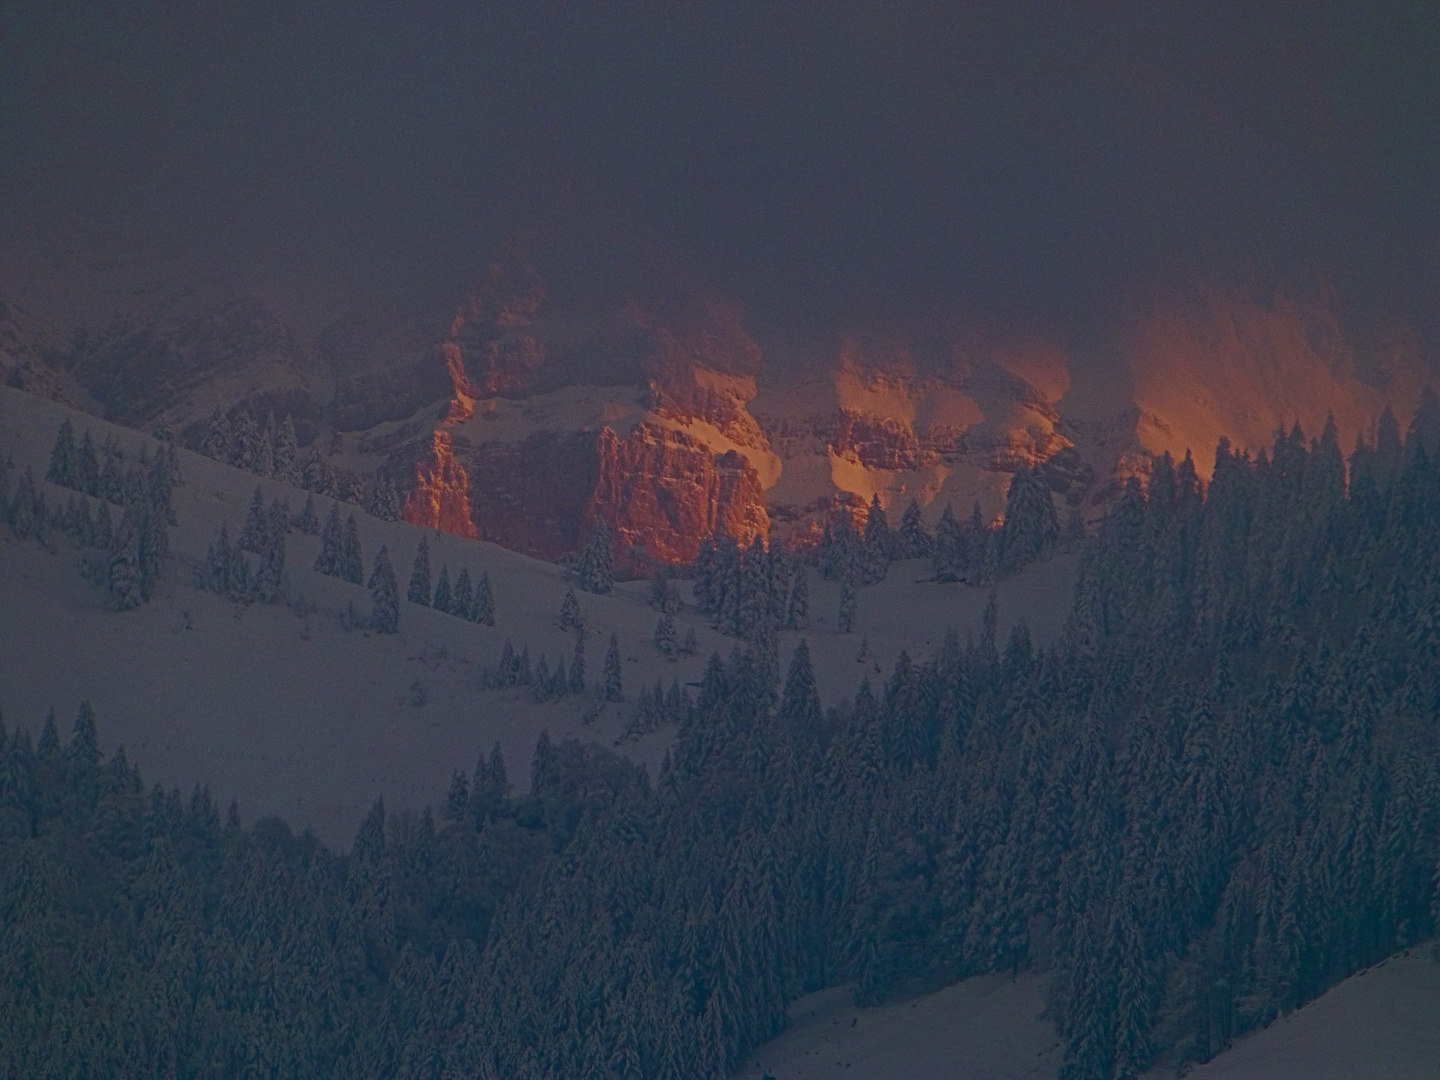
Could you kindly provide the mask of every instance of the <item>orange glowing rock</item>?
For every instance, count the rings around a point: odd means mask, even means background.
[[[402,511],[402,520],[472,539],[479,539],[471,514],[467,473],[454,454],[449,433],[442,431],[434,431],[430,452],[417,463],[417,488],[407,496]]]
[[[597,438],[598,480],[583,516],[586,531],[602,518],[611,526],[618,551],[642,546],[649,556],[674,565],[694,562],[702,540],[717,530],[747,544],[756,536],[768,536],[770,521],[759,476],[746,458],[733,451],[718,455],[686,433],[642,422],[623,441],[607,426]]]

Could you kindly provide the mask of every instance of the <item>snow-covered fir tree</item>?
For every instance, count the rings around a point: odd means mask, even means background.
[[[321,535],[319,549],[314,567],[316,571],[331,576],[344,577],[344,536],[338,507],[332,506],[327,516]]]
[[[307,494],[306,500],[302,510],[294,522],[295,527],[301,532],[307,535],[316,535],[320,530],[320,523],[314,500],[313,494]]]
[[[74,488],[79,486],[76,482],[76,448],[73,425],[67,415],[61,422],[52,448],[46,478],[50,482],[61,486]]]
[[[432,601],[431,569],[428,537],[422,536],[418,546],[406,594],[407,601],[429,607]]]
[[[608,526],[603,519],[598,522],[582,556],[578,569],[578,584],[585,591],[600,595],[608,594],[613,587],[614,573]]]
[[[448,565],[442,564],[433,593],[432,604],[435,610],[447,613],[451,613],[452,597],[452,592],[448,569]]]
[[[902,516],[901,526],[896,537],[897,559],[918,559],[931,555],[933,540],[925,526],[923,513],[917,499],[911,498]]]
[[[240,549],[258,554],[264,550],[268,528],[268,517],[261,487],[257,485],[254,490],[238,542]]]
[[[487,570],[482,570],[477,581],[471,618],[474,622],[491,627],[495,626],[495,610],[491,580]]]
[[[474,592],[469,573],[468,568],[462,568],[456,579],[452,592],[450,612],[458,617],[473,621],[474,601]]]
[[[585,619],[577,597],[573,589],[567,589],[560,608],[558,618],[559,627],[563,630],[574,630],[583,632],[585,628]]]
[[[400,615],[400,601],[397,581],[387,548],[382,545],[376,555],[368,582],[372,597],[371,627],[378,632],[390,634],[398,631]]]
[[[281,421],[275,434],[273,454],[274,477],[278,481],[298,487],[302,480],[296,431],[291,416],[287,413]]]
[[[849,581],[842,581],[840,590],[837,625],[840,633],[847,634],[852,631],[856,615],[857,602],[854,588]]]
[[[207,423],[200,445],[200,452],[207,457],[225,464],[232,464],[235,458],[235,438],[232,424],[220,405],[216,404]]]
[[[604,700],[611,702],[624,702],[622,667],[617,636],[612,633],[604,660],[603,673],[603,689],[602,693]]]
[[[668,614],[661,614],[653,633],[653,639],[656,649],[667,658],[674,658],[677,650],[676,632],[673,617]]]
[[[806,569],[802,566],[797,569],[788,600],[786,611],[785,624],[788,629],[800,631],[808,629],[809,617],[809,601]]]
[[[353,584],[359,585],[364,578],[362,549],[356,517],[352,514],[347,517],[342,542],[340,568],[342,577]]]

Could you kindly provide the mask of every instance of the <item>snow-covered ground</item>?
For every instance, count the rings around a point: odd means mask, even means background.
[[[1347,979],[1316,1000],[1261,1031],[1245,1036],[1226,1052],[1187,1074],[1193,1080],[1433,1080],[1440,1075],[1440,967],[1429,946],[1406,951]],[[1174,1075],[1173,1070],[1157,1069],[1147,1076],[1151,1080]]]
[[[831,988],[807,996],[792,1004],[788,1030],[746,1056],[746,1065],[734,1075],[737,1080],[892,1080],[1019,1080],[1023,1078],[1054,1078],[1063,1052],[1052,1024],[1042,1016],[1045,979],[1025,973],[1017,977],[996,975],[973,978],[914,1000],[870,1008],[854,1007],[848,987]]]
[[[579,594],[589,623],[588,674],[595,680],[612,631],[621,642],[627,703],[608,706],[590,727],[581,724],[592,695],[537,705],[526,691],[480,691],[478,674],[494,664],[506,639],[568,664],[574,639],[555,622],[567,585],[561,568],[487,544],[429,531],[433,571],[488,570],[495,590],[496,627],[484,627],[405,603],[398,635],[344,629],[346,608],[369,613],[369,591],[311,571],[319,540],[293,531],[289,537],[285,590],[292,604],[240,606],[192,586],[192,572],[225,520],[237,538],[255,485],[299,510],[306,493],[182,451],[172,556],[157,599],[137,610],[118,614],[76,571],[77,552],[67,537],[55,536],[52,552],[0,530],[0,707],[7,725],[36,731],[54,706],[64,733],[84,698],[95,706],[106,752],[121,744],[148,780],[184,789],[206,782],[221,805],[236,797],[246,820],[277,813],[297,827],[312,825],[328,842],[347,845],[367,806],[380,793],[394,810],[439,803],[454,768],[467,769],[498,740],[516,786],[526,787],[532,749],[540,731],[612,744],[625,728],[642,685],[698,680],[708,655],[735,647],[690,606],[676,619],[679,636],[695,625],[701,654],[673,662],[661,656],[650,641],[657,615],[647,604],[648,582],[626,583],[605,598]],[[857,631],[835,633],[838,587],[810,575],[812,627],[807,634],[825,702],[852,694],[862,677],[886,674],[901,648],[921,657],[939,645],[947,628],[978,635],[986,592],[925,582],[927,563],[897,563],[882,584],[859,590]],[[128,454],[137,452],[141,435],[7,387],[0,387],[0,452],[42,477],[60,419],[69,414],[79,436],[88,426],[98,444],[111,431]],[[998,588],[1002,633],[1023,613],[1038,643],[1056,635],[1068,607],[1075,559],[1061,556]],[[358,517],[367,567],[381,543],[388,545],[403,591],[423,528],[405,523],[384,523],[343,505]],[[663,730],[621,749],[656,770],[673,733]],[[786,633],[781,643],[783,664],[801,635]],[[68,493],[46,485],[51,505]],[[425,705],[414,705],[416,682],[424,689]],[[316,499],[322,519],[331,503]]]
[[[847,987],[827,989],[793,1002],[788,1030],[750,1053],[734,1080],[952,1080],[1053,1079],[1064,1054],[1053,1026],[1043,1015],[1045,977],[1023,974],[1017,977],[997,975],[973,978],[913,1000],[869,1008],[853,1007]],[[1348,979],[1318,999],[1262,1031],[1249,1034],[1219,1057],[1184,1074],[1194,1080],[1433,1080],[1440,1075],[1440,967],[1427,946],[1405,952]],[[1177,1075],[1173,1065],[1161,1065],[1146,1074],[1146,1080],[1164,1080]]]

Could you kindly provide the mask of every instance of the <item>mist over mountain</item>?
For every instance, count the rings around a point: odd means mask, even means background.
[[[715,1077],[924,1070],[1122,1080],[1200,1065],[1207,1075],[1430,1074],[1433,939],[1440,916],[1440,6],[1419,4],[690,2],[230,5],[0,4],[0,934],[0,1072],[155,1076],[262,1060],[274,1075]]]

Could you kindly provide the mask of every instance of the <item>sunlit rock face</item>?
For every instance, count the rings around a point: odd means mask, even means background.
[[[579,550],[602,519],[627,565],[688,562],[711,531],[813,544],[827,519],[846,512],[859,522],[876,496],[893,518],[914,498],[934,523],[947,504],[995,520],[1016,469],[1039,468],[1062,513],[1098,517],[1131,476],[1147,477],[1155,455],[1190,451],[1206,477],[1220,436],[1254,453],[1296,422],[1313,437],[1333,413],[1347,450],[1389,404],[1404,429],[1436,376],[1403,314],[1357,318],[1333,289],[1198,283],[1135,297],[1103,326],[1075,336],[947,312],[905,323],[795,326],[778,315],[759,323],[649,245],[595,227],[517,232],[504,240],[466,293],[417,302],[368,297],[297,312],[292,281],[259,282],[188,259],[127,247],[123,256],[101,257],[91,248],[0,266],[0,374],[9,381],[139,427],[167,425],[195,443],[215,404],[264,416],[292,415],[304,446],[317,437],[336,465],[363,474],[383,470],[401,490],[407,519],[548,558]]]

